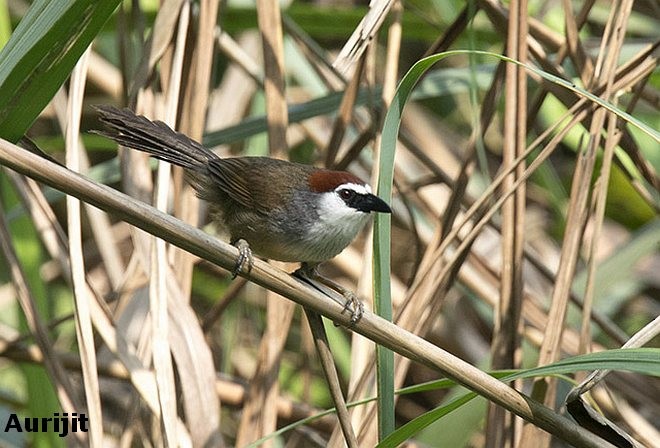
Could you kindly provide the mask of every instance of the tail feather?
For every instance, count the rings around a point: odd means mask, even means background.
[[[209,161],[218,157],[214,153],[183,134],[176,132],[164,123],[159,121],[152,121],[142,116],[137,115],[127,108],[121,109],[106,105],[95,106],[99,113],[100,120],[107,126],[107,130],[93,131],[95,133],[107,137],[124,146],[145,152],[156,158],[196,171],[205,169]]]

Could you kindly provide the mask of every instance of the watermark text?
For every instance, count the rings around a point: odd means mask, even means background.
[[[68,433],[87,432],[89,419],[85,414],[79,413],[54,413],[52,417],[20,417],[16,414],[9,414],[9,418],[4,426],[4,433],[13,432],[40,432],[44,433],[49,432],[55,432],[61,437],[65,437]]]

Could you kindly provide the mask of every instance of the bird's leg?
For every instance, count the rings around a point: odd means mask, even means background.
[[[232,271],[232,279],[236,278],[242,269],[247,266],[247,271],[250,272],[253,266],[253,256],[249,244],[245,239],[239,239],[232,242],[231,244],[236,247],[239,251],[239,256],[237,257],[235,265]]]
[[[362,317],[364,310],[364,305],[358,298],[356,294],[333,281],[319,274],[316,269],[317,265],[311,265],[303,262],[300,268],[294,272],[294,276],[303,280],[324,294],[328,295],[327,290],[323,286],[336,292],[342,295],[345,300],[343,312],[348,311],[351,313],[351,324],[357,323]]]

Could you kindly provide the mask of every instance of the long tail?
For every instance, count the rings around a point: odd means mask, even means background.
[[[100,120],[107,125],[108,130],[94,131],[94,133],[107,137],[124,146],[146,152],[154,157],[195,171],[204,170],[209,161],[217,157],[214,153],[185,135],[174,131],[164,123],[159,121],[152,121],[142,116],[137,115],[127,108],[121,109],[106,105],[95,106],[99,113]]]

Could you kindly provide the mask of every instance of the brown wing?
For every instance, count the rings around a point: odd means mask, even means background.
[[[214,185],[233,200],[246,208],[266,214],[276,209],[281,208],[290,201],[296,184],[299,188],[309,188],[306,180],[311,171],[316,171],[313,167],[265,157],[239,157],[210,160],[208,166],[209,174]]]
[[[243,158],[227,158],[223,159],[218,159],[209,161],[208,168],[215,185],[233,200],[246,207],[251,208],[256,208],[249,185],[249,161]]]

